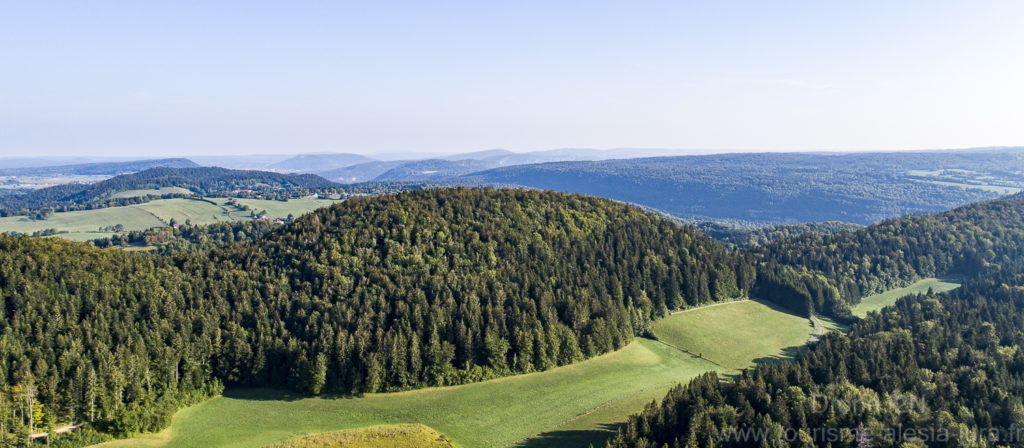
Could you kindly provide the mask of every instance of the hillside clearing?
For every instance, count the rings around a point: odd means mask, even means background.
[[[654,323],[653,330],[661,342],[693,352],[730,369],[739,369],[750,367],[754,362],[788,358],[795,354],[796,349],[805,345],[815,332],[808,318],[793,315],[771,304],[759,301],[741,301],[722,306],[708,307],[672,315]]]
[[[948,291],[956,288],[960,286],[956,279],[948,279],[926,278],[906,287],[891,290],[862,299],[860,303],[853,309],[853,314],[858,317],[863,317],[873,311],[878,311],[887,306],[893,305],[899,299],[906,296],[926,292],[930,288],[936,293]]]

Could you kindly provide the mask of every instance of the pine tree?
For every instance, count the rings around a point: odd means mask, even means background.
[[[327,380],[327,355],[321,351],[317,355],[312,367],[311,377],[309,381],[309,390],[313,395],[318,395],[322,392]]]

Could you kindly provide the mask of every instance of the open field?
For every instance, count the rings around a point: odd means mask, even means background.
[[[48,229],[69,232],[57,235],[64,238],[82,241],[112,236],[113,232],[100,232],[100,228],[122,224],[126,231],[141,230],[168,225],[172,219],[179,223],[207,224],[217,222],[251,219],[251,211],[227,204],[228,198],[209,198],[205,201],[179,198],[156,200],[136,205],[56,213],[45,220],[32,220],[24,216],[0,218],[0,232],[15,232],[27,234]],[[266,210],[271,218],[286,218],[289,214],[299,216],[321,207],[330,205],[335,200],[296,199],[285,202],[281,201],[252,199],[237,200],[257,212]]]
[[[912,179],[913,181],[946,186],[959,187],[965,189],[977,189],[1004,195],[1015,194],[1023,190],[1021,188],[1001,185],[978,184],[955,182],[936,180],[930,180]]]
[[[327,206],[338,201],[325,199],[292,199],[285,202],[272,200],[246,199],[238,198],[237,202],[244,205],[257,212],[264,210],[271,216],[277,218],[283,218],[291,214],[296,217],[313,211],[319,208]]]
[[[230,391],[225,395],[178,412],[168,433],[116,442],[110,446],[224,447],[258,447],[316,433],[388,424],[417,423],[426,425],[444,434],[460,447],[502,447],[548,430],[609,403],[648,390],[664,391],[667,387],[719,367],[654,341],[638,339],[621,350],[579,363],[547,371],[459,386],[383,394],[372,394],[357,398],[301,398],[287,392],[247,389]],[[620,421],[643,406],[637,402],[638,407],[614,408],[613,418]],[[603,440],[609,433],[582,431]]]
[[[661,398],[671,386],[711,370],[729,374],[758,360],[767,361],[793,355],[797,347],[807,342],[814,331],[808,320],[757,302],[739,302],[672,315],[656,323],[655,332],[660,339],[687,350],[705,353],[703,360],[660,342],[640,338],[621,350],[583,362],[547,371],[459,386],[383,394],[372,394],[357,398],[307,398],[275,390],[239,389],[177,413],[170,430],[156,435],[116,442],[110,446],[200,446],[257,447],[316,433],[390,424],[422,424],[439,431],[461,447],[527,447],[600,446],[613,432],[617,425],[648,403]]]
[[[16,216],[0,218],[0,232],[16,232],[30,234],[34,232],[52,228],[62,231],[66,231],[82,236],[73,239],[93,239],[111,235],[113,233],[99,233],[98,228],[119,224],[123,224],[127,230],[141,230],[166,225],[151,213],[133,206],[129,207],[114,207],[99,209],[55,213],[46,220],[32,220],[24,216]],[[95,234],[90,238],[84,238],[89,234]],[[69,235],[59,235],[65,238]]]
[[[770,304],[757,301],[744,301],[721,306],[703,308],[672,315],[654,323],[653,330],[660,341],[698,354],[729,369],[740,369],[748,367],[754,362],[788,358],[794,354],[796,349],[806,344],[815,331],[808,319],[791,314]]]
[[[956,288],[961,285],[954,279],[944,279],[928,278],[919,281],[907,287],[888,291],[865,298],[853,309],[854,316],[863,317],[873,311],[878,311],[887,306],[894,304],[899,299],[908,295],[923,293],[931,288],[936,292],[945,292]]]
[[[520,441],[512,445],[517,448],[548,448],[602,446],[607,439],[611,437],[618,428],[629,416],[642,410],[644,406],[653,401],[660,401],[675,384],[671,384],[642,391],[616,400],[586,414],[571,419],[538,435]]]

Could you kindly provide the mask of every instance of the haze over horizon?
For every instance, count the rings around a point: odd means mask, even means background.
[[[92,2],[85,4],[8,3],[0,20],[0,55],[6,63],[0,74],[0,157],[80,156],[145,157],[349,152],[370,155],[399,152],[449,154],[499,148],[522,152],[560,148],[681,148],[681,152],[909,150],[1023,145],[1024,59],[1015,56],[1024,41],[1024,2],[869,2],[815,4],[732,1],[710,4],[663,2],[643,4],[527,2],[505,5],[459,2],[437,5],[414,3],[175,3]]]

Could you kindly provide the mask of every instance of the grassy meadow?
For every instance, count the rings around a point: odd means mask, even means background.
[[[280,391],[244,389],[231,390],[223,396],[186,409],[176,414],[170,430],[155,435],[115,442],[107,446],[226,447],[259,447],[317,433],[382,425],[420,423],[439,431],[460,447],[557,446],[568,431],[574,439],[600,443],[610,435],[609,428],[663,393],[670,386],[719,367],[655,341],[639,339],[620,350],[579,363],[546,371],[459,386],[370,395],[356,398],[334,397],[303,397]],[[585,420],[580,424],[560,427],[575,420]]]
[[[275,218],[284,218],[291,214],[297,217],[338,201],[326,199],[310,199],[304,198],[287,200],[287,202],[271,200],[249,199],[238,198],[237,202],[244,205],[257,212],[265,210],[271,216]]]
[[[115,442],[108,446],[127,447],[164,446],[257,447],[299,438],[312,434],[385,425],[423,424],[445,435],[458,447],[525,447],[600,446],[628,416],[641,410],[647,403],[662,398],[670,387],[709,370],[729,374],[758,360],[765,361],[790,356],[814,333],[809,321],[759,302],[737,302],[673,315],[657,322],[653,331],[662,342],[639,338],[620,350],[587,361],[547,371],[458,386],[354,397],[306,397],[280,391],[252,389],[230,389],[225,395],[178,412],[170,429],[155,435]],[[686,353],[667,344],[704,354],[705,360]]]
[[[99,238],[111,235],[113,233],[97,231],[101,227],[123,224],[127,230],[139,230],[166,225],[157,216],[134,206],[128,207],[114,207],[92,210],[87,210],[55,213],[46,220],[32,220],[25,216],[14,216],[0,218],[0,232],[16,232],[30,234],[34,232],[52,228],[71,233],[58,235],[69,239],[84,240]]]
[[[865,298],[853,309],[854,316],[863,317],[873,311],[878,311],[887,306],[893,305],[899,299],[906,296],[926,292],[930,287],[935,292],[945,292],[956,288],[961,285],[954,279],[948,279],[926,278],[906,287],[888,291]]]
[[[741,369],[751,366],[754,362],[788,358],[795,354],[796,349],[805,345],[814,333],[814,328],[808,319],[791,314],[771,304],[758,301],[743,301],[725,305],[694,309],[669,316],[654,323],[653,330],[660,341],[688,350],[729,369]]]

